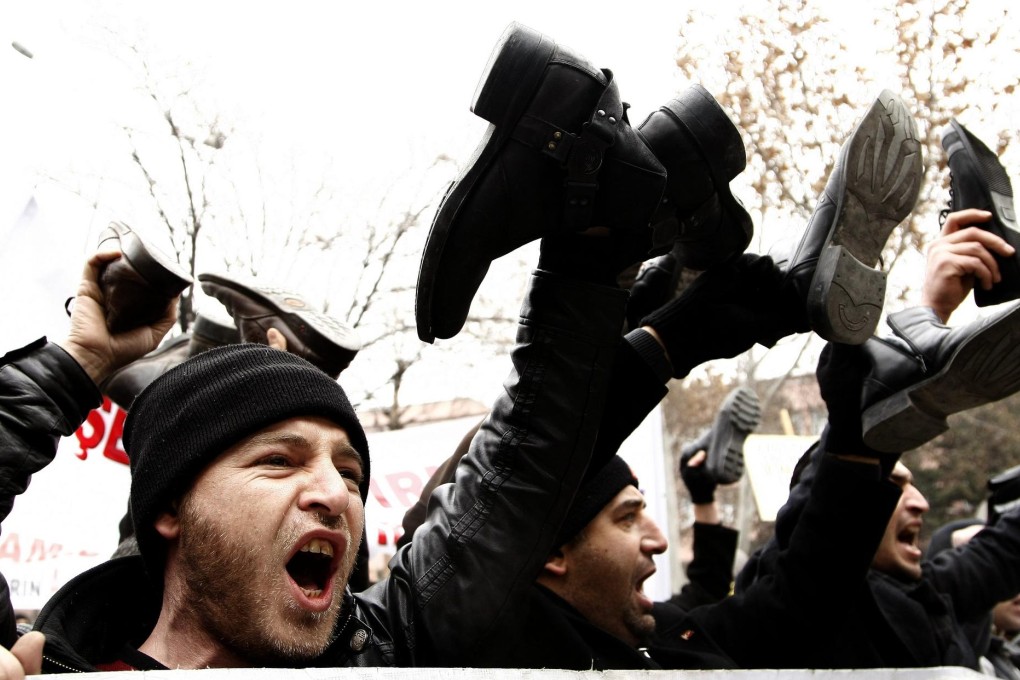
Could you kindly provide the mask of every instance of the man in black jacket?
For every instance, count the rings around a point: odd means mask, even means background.
[[[336,382],[295,356],[260,346],[246,345],[211,350],[165,374],[141,394],[130,415],[125,442],[133,464],[132,495],[142,555],[113,560],[79,576],[53,597],[35,623],[46,636],[43,660],[39,656],[41,640],[33,633],[14,648],[27,669],[44,671],[232,665],[404,665],[450,663],[496,625],[534,578],[590,456],[624,312],[625,292],[549,271],[538,271],[525,301],[512,373],[459,470],[456,484],[434,501],[414,546],[397,554],[390,578],[356,597],[345,590],[346,571],[360,532],[369,461],[363,433]],[[112,336],[106,332],[96,272],[116,254],[91,259],[74,307],[71,335],[60,346],[40,341],[6,356],[0,369],[0,435],[6,508],[55,453],[56,434],[69,435],[100,400],[95,384],[108,372],[150,350],[173,321],[170,312],[155,325]],[[7,647],[14,642],[13,625],[3,636]],[[259,588],[240,588],[246,576]],[[215,545],[216,562],[204,562]],[[286,389],[296,379],[303,390]]]

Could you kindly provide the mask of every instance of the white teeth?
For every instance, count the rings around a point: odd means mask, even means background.
[[[322,554],[331,557],[333,556],[334,552],[332,544],[322,539],[315,538],[300,548],[300,552],[308,552]]]
[[[322,595],[323,590],[319,589],[309,589],[301,588],[302,592],[308,597],[312,599],[316,598]]]

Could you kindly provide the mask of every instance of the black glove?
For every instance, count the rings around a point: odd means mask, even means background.
[[[862,415],[862,384],[872,368],[861,346],[828,343],[822,350],[816,372],[821,395],[828,408],[828,428],[823,443],[826,451],[837,454],[863,456],[878,459],[890,473],[899,455],[881,453],[866,446],[863,439]]]
[[[770,257],[744,254],[704,272],[676,298],[642,319],[640,325],[652,326],[662,339],[677,378],[684,377],[695,367],[709,360],[734,357],[751,348],[758,340],[759,330],[775,309],[775,296],[780,288],[781,276]]]
[[[688,465],[690,459],[700,451],[705,449],[703,438],[686,446],[681,450],[680,463],[680,475],[690,494],[693,503],[699,505],[713,502],[717,482],[707,469],[706,461],[694,468]]]

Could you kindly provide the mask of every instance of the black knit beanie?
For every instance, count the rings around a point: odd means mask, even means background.
[[[369,452],[366,436],[354,410],[338,382],[298,356],[256,343],[215,347],[188,360],[157,378],[135,399],[126,421],[123,439],[131,470],[130,505],[140,552],[152,577],[161,577],[166,547],[154,527],[155,518],[175,499],[183,495],[199,472],[229,447],[261,429],[290,418],[306,416],[325,418],[344,428],[354,449],[361,455],[365,467],[359,495],[365,500],[369,484]]]
[[[562,525],[556,541],[556,547],[562,546],[577,536],[614,497],[628,485],[638,488],[638,481],[628,465],[620,456],[615,455],[604,466],[595,470],[589,469]]]

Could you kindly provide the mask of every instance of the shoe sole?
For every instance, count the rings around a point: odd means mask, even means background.
[[[899,453],[915,449],[949,429],[946,418],[950,415],[1000,400],[1020,390],[1020,304],[1003,314],[989,318],[986,326],[961,343],[944,367],[933,376],[896,393],[865,410],[862,416],[865,444],[876,451]]]
[[[976,175],[987,200],[986,205],[961,205],[955,209],[977,208],[991,211],[999,228],[992,228],[987,222],[974,225],[1004,238],[1013,245],[1020,243],[1020,231],[1017,226],[1012,185],[1005,170],[991,150],[979,149],[971,140],[972,136],[956,119],[952,119],[941,135],[941,145],[948,158],[957,153],[965,153],[977,170]],[[1020,286],[1015,286],[1013,290],[997,284],[988,292],[977,286],[974,291],[975,303],[981,307],[1006,302],[1017,298]],[[1020,266],[1016,255],[1007,258],[996,254],[995,258],[1000,267],[1003,279],[1020,280]],[[955,132],[956,140],[952,139]]]
[[[735,390],[727,397],[713,426],[707,451],[706,469],[719,484],[730,484],[739,480],[744,473],[744,445],[749,434],[757,428],[761,419],[761,411],[759,399],[756,393],[750,389],[741,387]]]
[[[836,217],[820,254],[807,296],[807,312],[812,329],[826,340],[848,344],[861,344],[874,334],[883,308],[886,288],[886,274],[875,269],[887,239],[898,224],[909,215],[915,206],[923,176],[921,145],[914,120],[902,100],[885,89],[860,121],[841,151],[839,162],[844,184],[837,197]]]
[[[203,284],[210,283],[237,292],[258,302],[283,319],[297,318],[302,325],[298,334],[309,348],[321,357],[328,358],[335,354],[338,348],[353,353],[360,351],[362,344],[355,330],[331,317],[317,311],[299,296],[289,291],[267,288],[256,288],[213,274],[200,274],[199,279]],[[233,314],[234,310],[227,306],[229,314]],[[245,341],[252,342],[251,338],[244,338]],[[257,338],[264,344],[264,338]]]
[[[119,222],[112,222],[99,238],[100,247],[107,240],[116,239],[123,257],[144,280],[157,291],[169,298],[173,298],[194,282],[192,277],[180,269],[180,265],[160,250],[143,242],[141,238],[128,226]]]
[[[433,343],[436,337],[451,338],[461,329],[434,329],[432,321],[434,282],[453,223],[479,180],[511,137],[515,122],[521,118],[543,79],[543,75],[555,48],[555,43],[545,36],[522,25],[514,23],[509,26],[497,43],[481,77],[471,107],[472,112],[491,123],[472,156],[465,171],[448,187],[433,220],[423,252],[416,289],[415,312],[418,336],[423,342]]]
[[[695,84],[661,108],[683,129],[700,152],[707,165],[723,212],[735,218],[734,222],[739,228],[739,233],[727,233],[715,237],[727,244],[723,254],[713,262],[698,262],[695,269],[705,269],[745,250],[750,243],[753,233],[753,224],[749,214],[731,192],[729,186],[730,182],[746,168],[746,154],[739,132],[715,98],[701,85]]]

